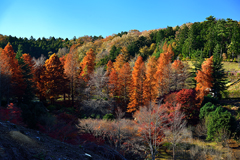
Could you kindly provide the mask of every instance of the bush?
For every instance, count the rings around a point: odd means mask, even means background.
[[[104,121],[105,120],[114,120],[115,118],[113,114],[110,113],[103,116]]]
[[[234,117],[232,116],[230,112],[226,111],[224,111],[224,107],[223,109],[220,105],[219,107],[217,107],[215,111],[209,113],[209,114],[207,117],[207,122],[206,120],[207,126],[207,140],[219,140],[219,138],[217,135],[217,133],[219,133],[223,130],[224,130],[230,133],[234,132],[234,131],[236,127],[236,121]]]
[[[202,119],[206,118],[210,113],[211,112],[215,111],[217,107],[213,104],[210,102],[209,102],[205,104],[200,110],[199,118]]]

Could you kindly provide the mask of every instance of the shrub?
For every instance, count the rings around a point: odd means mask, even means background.
[[[236,121],[234,117],[232,116],[230,112],[226,111],[224,111],[224,107],[223,109],[220,105],[219,107],[217,107],[215,111],[209,113],[209,114],[207,117],[207,140],[219,140],[219,137],[217,136],[216,135],[222,131],[220,130],[224,130],[230,133],[234,132],[234,131],[236,127]]]
[[[103,116],[104,121],[105,120],[114,120],[115,118],[113,114],[110,113]]]
[[[15,124],[19,124],[17,125],[23,124],[22,121],[23,123],[21,116],[21,112],[22,112],[20,108],[16,107],[13,103],[10,103],[7,108],[1,107],[0,108],[0,119],[4,121],[5,121],[5,120]]]
[[[213,104],[210,102],[209,102],[205,104],[200,110],[199,118],[202,119],[208,116],[210,112],[211,112],[215,111],[217,107]]]

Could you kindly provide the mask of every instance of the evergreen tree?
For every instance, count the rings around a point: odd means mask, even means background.
[[[221,93],[227,89],[226,85],[227,81],[227,77],[224,70],[222,61],[222,57],[220,53],[220,48],[218,44],[217,44],[214,50],[213,59],[213,75],[212,73],[213,81],[213,86],[212,88],[214,92],[214,96],[220,98],[221,98]]]

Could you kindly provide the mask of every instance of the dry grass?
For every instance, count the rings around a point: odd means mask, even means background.
[[[25,144],[34,145],[35,147],[36,143],[36,142],[27,136],[18,131],[12,131],[9,133],[12,138],[23,144]]]

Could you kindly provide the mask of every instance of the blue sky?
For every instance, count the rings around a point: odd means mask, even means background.
[[[240,0],[181,0],[169,0],[171,1],[163,0],[106,0],[102,1],[96,0],[18,0],[0,0],[0,34],[6,35],[10,35],[18,37],[28,37],[32,36],[35,38],[42,37],[49,38],[50,36],[66,38],[72,39],[74,36],[79,37],[86,35],[92,36],[96,35],[97,36],[102,35],[103,37],[124,31],[128,31],[132,29],[138,29],[139,31],[163,28],[171,26],[181,25],[188,22],[199,22],[204,21],[206,17],[212,15],[217,18],[230,18],[239,21],[240,19]]]

